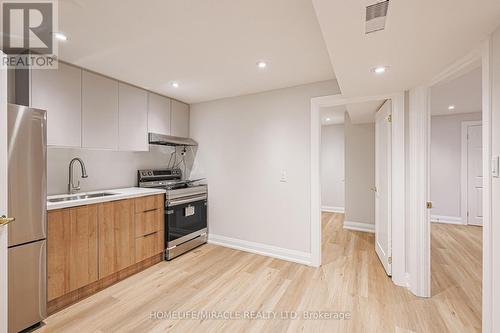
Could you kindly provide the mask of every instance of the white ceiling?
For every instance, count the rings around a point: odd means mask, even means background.
[[[343,106],[325,107],[320,109],[321,115],[321,121],[322,125],[329,125],[342,124],[344,123],[345,115],[346,111],[347,113],[346,107],[342,105]]]
[[[415,1],[391,0],[389,7],[385,30],[366,35],[364,34],[365,6],[379,1],[371,0],[312,0],[339,84],[345,97],[356,97],[395,92],[414,87],[427,82],[446,67],[478,46],[500,23],[500,0],[421,0]],[[377,75],[370,70],[377,66],[389,66],[389,70],[384,75]]]
[[[59,0],[59,30],[67,35],[69,40],[60,44],[59,51],[61,59],[130,83],[191,103],[263,91],[307,83],[333,79],[334,75],[312,4],[309,0],[259,0],[245,1],[223,0],[212,1],[158,0],[139,1],[109,0]],[[260,71],[255,64],[261,60],[268,62],[269,67]],[[180,87],[176,89],[170,86],[173,81],[179,82]]]
[[[344,124],[345,113],[348,112],[352,123],[355,124],[374,123],[375,119],[375,114],[385,101],[383,100],[379,100],[377,101],[371,101],[367,102],[350,104],[338,106],[321,108],[321,121],[322,125]]]
[[[481,112],[482,108],[482,75],[481,68],[479,67],[451,81],[434,86],[431,90],[431,109],[432,115],[445,115],[465,113],[476,112]],[[455,110],[450,110],[447,108],[451,105],[455,106]]]
[[[358,124],[371,123],[375,122],[375,115],[385,101],[385,100],[372,101],[360,103],[350,104],[346,105],[347,110],[353,124]]]

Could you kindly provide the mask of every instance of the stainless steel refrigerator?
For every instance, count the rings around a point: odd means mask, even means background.
[[[8,104],[8,111],[8,208],[9,216],[15,217],[15,221],[8,225],[8,321],[9,332],[17,332],[37,324],[46,318],[46,307],[47,301],[46,292],[47,286],[46,263],[46,237],[47,233],[46,214],[46,111]]]

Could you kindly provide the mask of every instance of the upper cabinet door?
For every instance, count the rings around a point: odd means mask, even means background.
[[[78,68],[59,62],[57,70],[32,70],[31,79],[31,106],[35,108],[43,109],[47,111],[47,145],[70,147],[81,147],[81,76],[82,70]]]
[[[148,121],[148,132],[166,135],[171,135],[171,112],[170,99],[153,93],[149,93],[148,96],[149,100]]]
[[[148,93],[144,90],[123,83],[119,83],[119,149],[123,151],[149,151],[147,132],[148,132]]]
[[[83,71],[82,98],[82,146],[85,148],[97,148],[117,150],[119,141],[119,121],[118,92],[118,82],[114,80],[87,71]]]
[[[182,103],[172,99],[171,112],[172,110],[171,123],[171,135],[181,137],[189,137],[189,128],[190,108],[188,104]]]

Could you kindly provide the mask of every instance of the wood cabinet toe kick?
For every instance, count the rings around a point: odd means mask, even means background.
[[[149,196],[49,211],[47,243],[48,249],[48,313],[52,314],[146,268],[162,261],[164,246],[164,194]]]

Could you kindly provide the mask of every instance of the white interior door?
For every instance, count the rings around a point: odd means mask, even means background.
[[[392,251],[391,228],[391,131],[391,124],[392,102],[388,99],[376,114],[375,135],[375,192],[375,240],[376,252],[380,259],[388,275],[391,275],[392,265]]]
[[[483,205],[482,201],[483,197],[483,181],[482,158],[482,125],[472,125],[467,127],[467,206],[468,224],[482,226],[483,220],[483,210],[482,212]]]
[[[0,65],[0,216],[7,215],[7,207],[8,203],[7,198],[8,191],[7,190],[7,70]],[[0,225],[0,333],[7,333],[7,320],[8,288],[7,279],[8,275],[7,270],[8,265],[7,248],[8,242],[7,231],[7,227]],[[0,50],[0,58],[2,64],[4,55],[4,54]]]

